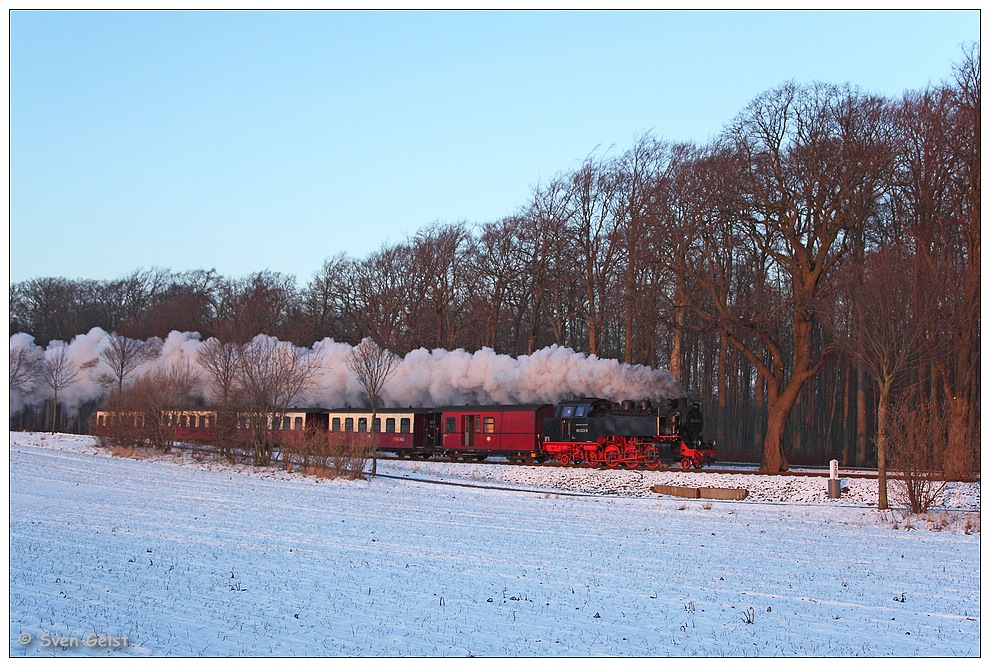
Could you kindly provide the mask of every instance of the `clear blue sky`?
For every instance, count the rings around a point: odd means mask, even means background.
[[[597,147],[623,151],[647,130],[667,140],[706,142],[761,92],[786,81],[848,83],[891,98],[948,79],[966,44],[979,41],[979,12],[970,11],[715,11],[387,12],[10,12],[10,279],[15,282],[46,275],[111,280],[139,268],[210,269],[232,278],[267,269],[294,275],[304,285],[327,257],[342,251],[359,259],[434,222],[487,222],[509,215],[528,202],[533,185],[574,167]]]

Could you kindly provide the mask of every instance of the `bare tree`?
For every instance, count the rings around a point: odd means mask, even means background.
[[[929,326],[928,285],[919,285],[911,268],[911,258],[906,250],[896,245],[890,245],[879,252],[867,257],[862,265],[850,264],[844,274],[852,288],[844,290],[856,303],[849,320],[836,331],[838,344],[860,362],[876,383],[878,391],[877,428],[878,509],[888,509],[887,469],[889,412],[892,391],[922,352]]]
[[[377,400],[382,389],[397,368],[400,361],[398,356],[386,349],[381,347],[372,338],[364,338],[349,354],[346,362],[348,368],[354,375],[365,391],[372,411],[371,427],[372,449],[372,477],[377,473],[377,443],[374,426],[377,415]]]
[[[314,275],[302,294],[302,309],[308,329],[308,336],[311,341],[320,341],[327,337],[343,340],[350,334],[350,324],[346,319],[349,303],[352,299],[352,287],[348,276],[353,275],[355,262],[342,253],[325,259],[320,269]]]
[[[241,347],[235,343],[223,342],[216,338],[210,338],[197,350],[197,360],[200,366],[206,370],[212,381],[211,394],[212,402],[217,409],[217,418],[215,426],[218,452],[231,461],[237,445],[237,405],[235,393],[240,365]]]
[[[160,353],[161,345],[160,340],[154,338],[143,341],[128,338],[116,332],[111,332],[108,336],[106,346],[100,351],[99,356],[111,369],[112,377],[116,384],[116,392],[115,409],[119,414],[120,406],[120,401],[123,385],[128,376],[143,364],[153,359]]]
[[[521,238],[527,226],[525,221],[518,217],[507,217],[495,222],[482,225],[479,241],[475,249],[475,259],[467,262],[469,270],[474,270],[476,274],[474,284],[476,288],[470,303],[466,304],[466,309],[478,314],[480,339],[476,341],[479,346],[492,348],[500,352],[511,351],[510,330],[517,317],[513,317],[523,299],[523,291],[520,277],[524,268]]]
[[[147,443],[165,453],[170,451],[174,443],[177,425],[174,413],[189,407],[190,397],[196,385],[196,373],[188,361],[170,363],[143,375],[135,381],[126,393],[121,403],[123,410],[133,410],[141,415],[138,429]]]
[[[981,272],[981,122],[980,53],[978,43],[965,53],[963,61],[955,69],[955,82],[905,97],[899,115],[898,205],[919,257],[935,284],[953,287],[942,291],[938,317],[932,319],[929,356],[933,369],[930,380],[946,399],[951,427],[947,453],[947,473],[950,478],[967,478],[979,462],[979,449],[971,447],[979,420]]]
[[[570,243],[575,252],[573,261],[581,267],[581,279],[584,290],[584,304],[588,354],[600,355],[605,340],[606,314],[613,308],[607,297],[619,278],[618,270],[624,260],[623,253],[625,249],[618,241],[619,229],[623,212],[615,210],[620,206],[616,171],[610,162],[589,157],[577,171],[572,174],[570,185],[572,192],[568,231]]]
[[[453,349],[464,325],[465,309],[461,308],[464,284],[467,277],[464,272],[465,258],[474,244],[474,240],[465,223],[451,224],[434,224],[420,231],[410,242],[413,301],[411,309],[420,309],[419,317],[410,317],[406,327],[414,331],[414,344]]]
[[[665,255],[662,250],[664,240],[658,217],[660,203],[669,187],[676,154],[675,148],[647,134],[638,139],[633,147],[620,156],[616,165],[619,191],[616,213],[620,221],[617,242],[622,245],[625,264],[622,286],[624,318],[622,327],[624,335],[624,362],[630,364],[637,362],[653,363],[653,358],[637,359],[635,351],[637,334],[652,337],[657,322],[643,323],[656,296],[648,294],[650,283],[646,276],[654,274],[658,258]]]
[[[267,465],[271,463],[274,446],[274,428],[280,426],[288,409],[317,387],[316,376],[321,367],[321,358],[318,354],[268,336],[259,335],[241,348],[236,387],[242,392],[247,431],[252,439],[255,465]]]
[[[408,263],[411,249],[408,245],[383,245],[379,250],[374,252],[366,259],[356,264],[352,276],[353,308],[351,314],[354,326],[359,335],[372,337],[383,342],[387,346],[406,349],[410,346],[410,322],[414,319],[409,310],[420,306],[419,301],[413,296],[412,287],[413,277]]]
[[[9,374],[10,378],[9,387],[11,391],[30,392],[41,377],[44,360],[43,350],[32,345],[13,347],[9,349]]]
[[[884,101],[844,88],[822,85],[800,87],[790,82],[755,99],[725,135],[733,154],[735,202],[718,214],[729,226],[718,256],[704,257],[688,277],[705,286],[708,302],[693,302],[694,311],[711,321],[727,339],[757,370],[766,388],[767,416],[762,470],[772,472],[788,470],[783,444],[786,423],[806,381],[815,375],[825,362],[825,351],[815,337],[822,300],[834,278],[834,267],[851,248],[850,231],[865,226],[875,210],[881,180],[889,164],[889,148],[883,128],[889,111]],[[745,257],[750,276],[731,278],[732,264],[720,263],[725,257]],[[767,298],[773,290],[781,295],[775,300],[756,299],[761,289]],[[712,213],[703,211],[696,222],[702,228]]]
[[[546,324],[553,333],[553,342],[563,345],[565,324],[576,316],[564,296],[568,291],[575,292],[578,279],[574,265],[565,255],[565,231],[570,214],[572,193],[566,176],[561,175],[534,189],[532,199],[524,214],[525,225],[520,236],[524,266],[522,274],[524,301],[520,304],[519,325],[527,323],[525,354],[532,354],[542,343],[541,328]]]
[[[930,507],[936,503],[946,488],[944,464],[949,434],[949,418],[945,404],[933,404],[918,394],[919,402],[913,407],[908,399],[893,406],[890,412],[888,426],[892,463],[899,476],[895,488],[902,493],[913,514],[926,513]]]
[[[61,341],[53,341],[45,353],[41,371],[41,376],[46,385],[54,391],[51,425],[51,433],[56,433],[56,423],[58,412],[58,400],[59,392],[76,383],[79,379],[80,369],[68,356],[68,345]]]

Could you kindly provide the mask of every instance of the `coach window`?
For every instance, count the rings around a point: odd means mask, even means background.
[[[368,429],[368,420],[365,416],[358,419],[358,432],[366,432]]]
[[[341,430],[341,419],[338,417],[333,417],[332,423],[331,430],[336,432]]]
[[[452,417],[447,417],[445,421],[445,433],[456,433],[456,418]]]
[[[400,419],[400,433],[411,433],[411,425],[410,418],[406,417]]]
[[[184,414],[179,416],[179,426],[183,428],[187,427],[187,418]]]
[[[495,421],[494,417],[484,417],[484,433],[491,434],[495,433]]]
[[[344,427],[345,432],[354,432],[354,418],[345,418]]]
[[[203,419],[203,427],[206,428],[212,428],[212,416],[210,415],[206,415]]]
[[[303,428],[303,418],[301,417],[295,417],[294,420],[294,426],[295,430],[302,430]]]
[[[386,433],[395,433],[395,418],[386,418]]]

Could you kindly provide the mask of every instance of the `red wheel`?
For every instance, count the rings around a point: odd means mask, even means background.
[[[637,460],[632,460],[634,461],[629,461],[625,464],[627,468],[632,469],[636,469],[639,465],[640,462]]]
[[[662,461],[658,453],[655,449],[647,449],[645,453],[644,466],[649,470],[656,470],[661,467]]]
[[[691,468],[692,464],[692,459],[689,457],[685,457],[681,459],[681,465],[682,469],[687,470]]]
[[[612,443],[605,448],[603,455],[604,462],[607,467],[614,468],[618,466],[618,459],[620,455],[620,448]]]
[[[566,454],[561,454],[558,456],[558,460],[561,465],[565,466],[570,464],[570,457]]]

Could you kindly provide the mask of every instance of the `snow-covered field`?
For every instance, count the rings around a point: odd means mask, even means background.
[[[824,479],[382,461],[375,480],[330,481],[272,470],[258,470],[172,456],[141,460],[110,457],[86,437],[10,433],[10,655],[291,656],[980,656],[980,485],[952,485],[943,502],[948,509],[928,518],[875,510],[875,481],[845,479],[841,500],[828,500]],[[749,488],[747,501],[698,500],[659,496],[649,490],[655,484]]]

